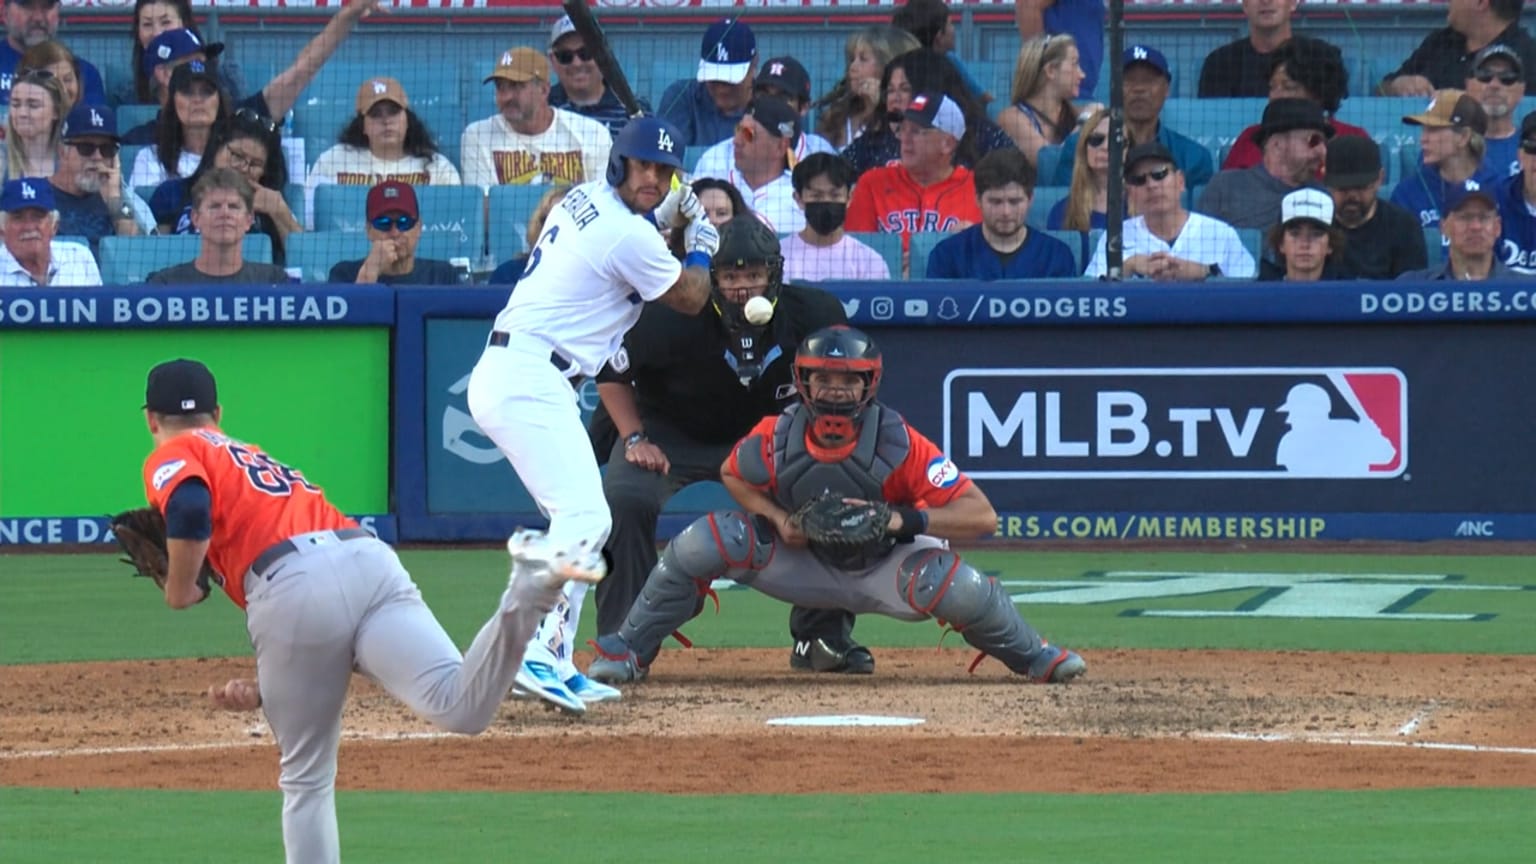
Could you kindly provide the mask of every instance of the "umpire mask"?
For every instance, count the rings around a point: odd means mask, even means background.
[[[778,239],[774,232],[755,217],[749,214],[733,218],[720,226],[720,245],[711,263],[712,302],[726,332],[725,360],[744,386],[750,387],[760,376],[764,367],[775,359],[778,346],[767,337],[772,319],[755,325],[746,318],[745,305],[750,298],[760,295],[776,306],[782,284],[783,260]]]

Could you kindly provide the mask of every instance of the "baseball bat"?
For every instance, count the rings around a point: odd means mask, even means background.
[[[562,0],[562,6],[578,33],[582,36],[586,47],[603,76],[605,83],[612,89],[631,118],[644,114],[630,87],[628,80],[612,53],[605,35],[585,0]]]

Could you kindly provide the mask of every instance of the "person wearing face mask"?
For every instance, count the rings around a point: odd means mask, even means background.
[[[614,524],[605,550],[613,564],[609,574],[597,588],[598,633],[616,632],[657,560],[656,531],[658,515],[672,495],[694,483],[718,480],[720,467],[736,441],[764,416],[777,413],[795,400],[791,365],[799,342],[817,329],[846,321],[840,301],[823,290],[783,282],[784,257],[776,234],[750,213],[727,221],[720,229],[720,245],[711,263],[711,302],[695,317],[658,304],[649,304],[623,342],[627,365],[621,370],[609,364],[597,377],[599,395],[618,432],[602,483]],[[845,656],[858,647],[851,642],[851,614],[806,610],[810,620],[791,619],[796,640],[825,639]],[[772,304],[772,316],[766,323],[752,324],[745,319],[745,303],[760,296]],[[867,652],[854,663],[874,666]]]
[[[817,152],[796,165],[792,175],[795,202],[805,211],[805,228],[784,240],[785,277],[790,280],[817,281],[833,279],[862,280],[886,280],[890,278],[889,268],[882,256],[873,249],[845,232],[844,224],[853,176],[852,167],[840,156]]]

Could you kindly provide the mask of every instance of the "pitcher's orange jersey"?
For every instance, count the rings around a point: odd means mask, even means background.
[[[144,462],[143,477],[148,503],[162,512],[175,487],[189,478],[201,478],[210,490],[212,505],[212,533],[207,559],[223,578],[222,587],[238,606],[245,608],[244,575],[258,556],[269,547],[294,536],[310,532],[353,527],[357,524],[330,505],[319,487],[310,483],[300,472],[273,459],[256,446],[232,439],[214,427],[204,427],[181,433],[159,445]]]

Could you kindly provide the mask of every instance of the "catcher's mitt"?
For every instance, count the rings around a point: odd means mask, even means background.
[[[891,513],[889,505],[882,501],[851,503],[841,495],[824,494],[805,502],[791,516],[791,520],[806,536],[810,543],[827,551],[862,550],[881,543],[886,539]]]
[[[119,513],[110,519],[110,527],[118,544],[126,556],[122,560],[136,569],[136,576],[152,579],[163,591],[168,571],[168,561],[166,527],[163,516],[156,508],[140,508]]]
[[[166,525],[162,514],[158,509],[146,507],[122,512],[111,517],[109,524],[115,538],[126,557],[121,560],[135,568],[135,576],[152,579],[159,589],[164,590],[169,568]],[[211,567],[205,559],[196,581],[205,599],[209,595],[211,581],[216,581]]]

